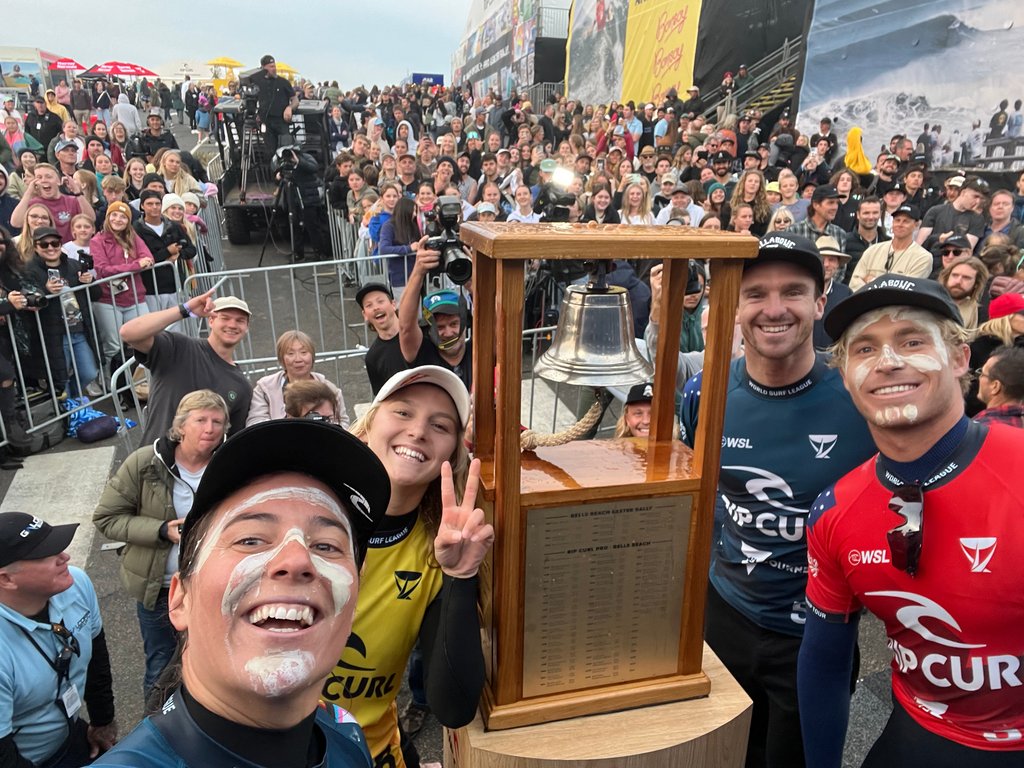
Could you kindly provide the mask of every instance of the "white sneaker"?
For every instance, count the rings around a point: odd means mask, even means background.
[[[87,395],[91,397],[101,397],[104,393],[102,386],[101,386],[96,379],[88,383],[85,389]]]

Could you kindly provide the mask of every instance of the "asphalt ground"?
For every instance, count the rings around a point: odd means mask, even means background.
[[[43,456],[30,458],[23,471],[0,471],[0,502],[9,510],[8,500],[26,504],[39,496],[44,508],[22,510],[39,513],[50,522],[72,515],[82,523],[78,536],[78,565],[83,565],[92,579],[98,595],[111,654],[118,721],[123,735],[141,719],[143,708],[142,683],[144,666],[135,602],[125,594],[120,583],[118,556],[100,549],[105,540],[94,532],[87,509],[98,497],[102,484],[81,482],[65,473],[70,470],[97,477],[112,473],[139,440],[114,437],[88,446],[69,438]],[[337,332],[364,338],[352,300],[355,288],[327,279],[316,283],[316,296],[308,286],[315,264],[295,279],[300,297],[279,282],[262,296],[264,306],[255,306],[251,332],[254,353],[273,356],[273,336],[260,322],[272,311],[275,317],[295,316],[298,323],[318,317]],[[881,624],[868,615],[860,623],[861,666],[859,682],[853,700],[843,766],[858,767],[886,721],[891,707],[889,677],[890,658]],[[357,403],[368,403],[372,396],[360,359],[353,359],[323,371],[341,387],[351,416]],[[442,761],[442,727],[431,715],[415,740],[423,761]],[[224,242],[227,269],[252,269],[259,263],[263,242],[261,234],[252,245],[237,247]],[[287,244],[271,241],[263,257],[264,266],[290,263]],[[194,145],[194,136],[175,122],[173,129],[182,148]],[[409,699],[408,687],[404,682],[399,698],[399,712]]]

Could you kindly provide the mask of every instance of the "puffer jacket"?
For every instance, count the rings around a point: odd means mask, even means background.
[[[173,487],[177,473],[174,461],[175,443],[164,436],[150,446],[139,448],[126,459],[104,489],[93,516],[93,521],[99,531],[110,540],[127,542],[121,558],[121,580],[128,593],[150,611],[154,608],[163,583],[167,560],[172,544],[159,535],[162,524],[177,518],[173,503]]]

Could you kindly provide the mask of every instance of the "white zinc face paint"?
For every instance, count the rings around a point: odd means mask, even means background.
[[[199,543],[194,572],[201,571],[220,538],[226,525],[239,515],[249,510],[268,502],[287,500],[298,500],[315,507],[321,507],[329,511],[342,522],[349,536],[350,541],[354,542],[348,517],[341,507],[333,497],[317,488],[290,486],[284,486],[255,494],[234,507],[226,511],[222,518],[209,530]]]
[[[912,322],[931,337],[933,348],[929,350],[900,355],[887,344],[883,344],[881,350],[865,359],[858,360],[856,364],[848,356],[845,374],[858,391],[870,373],[882,365],[891,369],[908,366],[922,373],[937,372],[950,365],[948,351],[940,333],[939,325],[932,313],[914,308],[903,308],[883,307],[869,312],[859,318],[847,331],[848,338],[854,340],[871,325],[885,318],[893,322],[902,321]],[[876,423],[883,424],[892,423],[902,415],[912,421],[917,417],[917,407],[907,406],[913,411],[913,415],[900,413],[898,409],[888,409],[876,412]],[[895,416],[887,413],[891,410],[897,410]]]
[[[270,653],[250,659],[245,665],[245,669],[255,687],[262,689],[268,697],[277,697],[287,695],[300,688],[305,688],[310,684],[316,665],[315,657],[309,651],[288,650]]]

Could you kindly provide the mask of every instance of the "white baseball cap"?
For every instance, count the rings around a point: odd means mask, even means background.
[[[453,399],[462,428],[468,423],[470,412],[470,400],[468,391],[462,381],[450,370],[437,366],[426,365],[405,370],[393,375],[378,392],[373,401],[373,405],[381,403],[405,387],[415,384],[430,384],[440,387]]]

